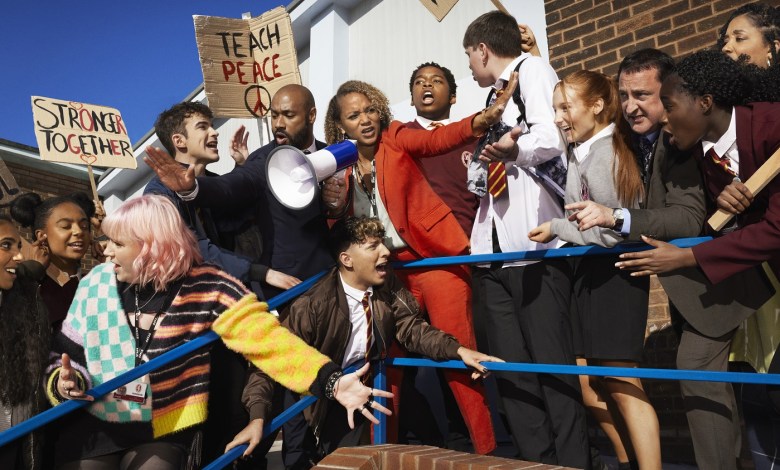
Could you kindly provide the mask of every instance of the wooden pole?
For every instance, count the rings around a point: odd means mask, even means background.
[[[491,0],[495,7],[500,11],[504,13],[509,15],[510,14],[508,10],[504,7],[500,0]]]
[[[745,185],[751,192],[755,196],[773,179],[780,173],[780,147],[772,155],[748,180]],[[735,215],[724,210],[720,209],[711,216],[707,223],[716,231],[720,231]]]

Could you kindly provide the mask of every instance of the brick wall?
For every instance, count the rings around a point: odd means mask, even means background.
[[[735,0],[644,0],[640,1],[624,0],[545,0],[548,41],[551,63],[561,77],[580,69],[596,70],[611,75],[615,74],[621,59],[636,49],[648,47],[658,48],[677,58],[712,45],[716,42],[717,32],[733,10],[747,2]],[[780,7],[780,0],[770,0],[766,2]]]
[[[564,469],[568,468],[555,465],[549,465],[489,456],[484,456],[448,450],[430,446],[396,445],[384,445],[341,448],[323,459],[314,469],[323,470],[339,469],[344,470],[350,469],[357,470],[395,470],[399,469],[410,470],[495,470],[525,469],[542,470]]]
[[[19,186],[22,192],[34,192],[38,194],[44,199],[57,196],[69,194],[79,191],[91,194],[90,183],[86,180],[62,175],[56,172],[56,167],[52,166],[53,171],[47,171],[16,163],[5,161],[6,165]],[[97,264],[89,252],[82,261],[82,267],[86,272]],[[20,231],[27,240],[33,240],[29,229],[25,228]]]
[[[561,78],[579,69],[595,70],[611,75],[616,74],[619,63],[625,56],[638,49],[652,47],[662,50],[676,59],[715,44],[718,31],[733,10],[747,2],[735,0],[574,0],[545,0],[549,53],[551,64]],[[677,383],[670,381],[645,381],[645,388],[659,416],[664,461],[693,462],[692,447]],[[672,329],[666,297],[658,281],[654,279],[651,285],[644,367],[673,368],[678,339]],[[780,7],[780,0],[766,0],[770,4]]]

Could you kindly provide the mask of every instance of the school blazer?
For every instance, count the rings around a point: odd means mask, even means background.
[[[645,198],[639,211],[632,211],[631,232],[628,239],[639,240],[642,233],[664,240],[697,236],[701,234],[706,214],[706,197],[698,161],[690,152],[682,152],[669,143],[669,134],[662,132],[655,149],[650,177],[645,189]],[[734,329],[769,298],[764,275],[757,271],[750,271],[715,286],[698,267],[659,275],[659,279],[671,302],[691,326],[706,336],[719,337]]]
[[[741,228],[709,242],[693,248],[693,252],[700,267],[711,281],[717,283],[731,276],[767,261],[776,275],[780,273],[780,179],[776,177],[758,194],[748,210],[737,218]],[[739,176],[744,181],[749,179],[780,145],[780,103],[757,102],[744,106],[735,107],[736,117],[737,147],[739,154]]]

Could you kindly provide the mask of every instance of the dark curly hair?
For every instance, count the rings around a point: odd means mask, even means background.
[[[440,70],[444,76],[448,84],[451,96],[455,96],[456,94],[457,86],[455,78],[451,71],[447,67],[442,66],[435,62],[425,62],[417,67],[412,73],[410,79],[409,86],[410,92],[412,91],[417,74],[420,70],[426,67],[431,67],[436,68]]]
[[[0,310],[0,376],[6,379],[0,381],[0,402],[13,406],[31,402],[41,386],[41,379],[48,356],[50,346],[48,317],[38,293],[38,281],[20,275],[9,290],[3,290]],[[0,215],[0,223],[14,224],[6,215]]]
[[[341,110],[339,99],[352,93],[358,93],[363,94],[380,113],[380,132],[388,128],[393,118],[387,97],[378,89],[372,85],[362,81],[355,80],[351,80],[342,84],[338,89],[335,95],[331,99],[326,114],[324,129],[326,142],[332,144],[343,140],[344,136],[339,129],[338,124],[341,118]]]
[[[154,125],[155,131],[160,141],[171,156],[175,156],[176,149],[172,141],[172,134],[180,134],[187,135],[184,122],[188,118],[196,114],[199,114],[209,119],[213,119],[213,113],[207,105],[199,102],[183,102],[177,104],[161,113],[158,117]]]
[[[693,96],[711,95],[715,104],[723,108],[727,108],[746,103],[751,93],[751,86],[750,81],[739,64],[720,52],[713,50],[705,50],[693,54],[680,61],[675,68],[674,74],[682,78],[678,83],[679,90]]]
[[[61,204],[66,203],[73,203],[80,207],[88,218],[92,218],[95,213],[95,207],[94,203],[86,193],[78,192],[69,195],[59,196],[43,200],[40,195],[31,192],[23,194],[18,197],[11,203],[10,210],[10,216],[24,227],[31,227],[33,232],[44,228],[54,209]]]
[[[327,243],[329,251],[334,258],[338,260],[339,254],[345,251],[353,244],[362,244],[369,238],[375,238],[384,239],[385,235],[385,229],[379,219],[374,217],[363,217],[348,216],[337,221],[329,231]]]
[[[751,83],[751,92],[746,102],[776,102],[780,101],[780,66],[774,66],[767,68],[761,68],[753,64],[742,64],[744,75],[748,78]]]
[[[736,9],[720,29],[716,46],[718,50],[722,50],[725,44],[725,38],[729,25],[736,17],[744,15],[762,34],[766,43],[771,46],[772,65],[777,65],[780,58],[777,51],[773,45],[775,40],[780,40],[780,10],[767,4],[757,2],[744,5]]]

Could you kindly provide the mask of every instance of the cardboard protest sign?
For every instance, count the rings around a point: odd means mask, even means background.
[[[459,0],[420,0],[423,5],[434,15],[439,22],[445,17],[457,2]]]
[[[136,168],[136,162],[124,122],[118,109],[77,102],[32,96],[32,103],[35,132],[40,154],[43,160],[89,165],[112,168]]]
[[[284,7],[278,7],[258,17],[247,19],[233,19],[194,15],[196,39],[204,78],[205,90],[209,105],[216,116],[246,118],[265,116],[269,110],[271,98],[282,86],[301,83],[290,18]]]

